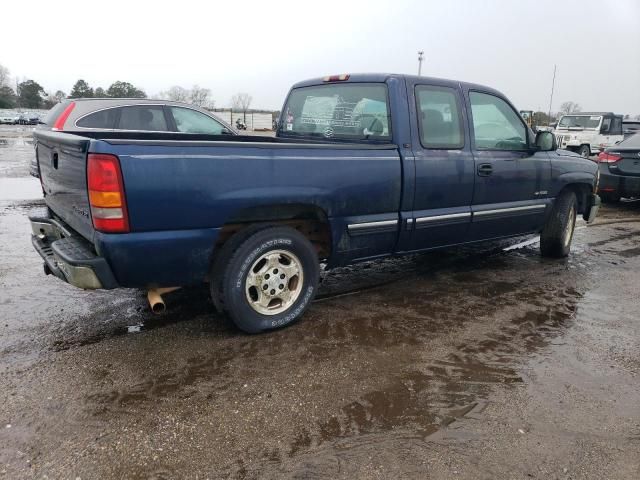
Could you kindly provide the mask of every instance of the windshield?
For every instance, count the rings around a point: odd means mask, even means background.
[[[391,136],[386,84],[352,83],[350,84],[332,84],[299,88],[292,91],[287,102],[279,129],[280,136],[305,136],[353,140],[389,140]]]
[[[566,115],[561,118],[557,128],[575,128],[598,129],[602,117],[600,116],[580,115]]]

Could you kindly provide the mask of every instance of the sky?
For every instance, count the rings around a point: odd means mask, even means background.
[[[536,0],[520,1],[482,0],[306,1],[253,0],[231,1],[120,1],[30,0],[26,2],[2,2],[1,17],[0,63],[20,79],[34,79],[48,91],[62,90],[68,93],[78,77],[87,80],[92,87],[107,87],[116,80],[127,81],[146,91],[150,97],[174,85],[189,87],[195,84],[211,89],[217,107],[229,107],[233,93],[246,92],[253,96],[252,108],[280,109],[291,84],[304,79],[348,72],[383,72],[417,74],[417,50],[424,50],[423,75],[485,84],[504,92],[519,109],[548,111],[554,66],[558,65],[552,109],[556,112],[564,101],[578,102],[584,111],[610,111],[640,115],[640,0]]]

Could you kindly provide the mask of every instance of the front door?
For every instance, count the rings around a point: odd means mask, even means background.
[[[475,162],[475,185],[472,204],[472,220],[470,234],[472,241],[534,232],[542,228],[549,203],[548,194],[551,175],[551,162],[548,152],[536,152],[531,146],[534,141],[531,133],[516,110],[504,99],[494,93],[470,90],[468,94],[468,104],[472,119],[471,123],[472,149]]]
[[[419,82],[408,85],[413,127],[413,147],[415,167],[415,185],[413,197],[413,208],[411,212],[402,212],[403,228],[398,246],[400,251],[413,251],[460,243],[468,241],[468,231],[471,218],[471,205],[474,182],[474,160],[469,146],[462,94],[460,86],[437,82],[423,83]]]

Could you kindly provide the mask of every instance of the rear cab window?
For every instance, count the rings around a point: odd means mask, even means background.
[[[383,83],[332,83],[330,84],[296,88],[290,94],[285,107],[278,133],[283,137],[314,137],[350,141],[391,141],[391,128],[389,102],[387,92],[387,86]]]

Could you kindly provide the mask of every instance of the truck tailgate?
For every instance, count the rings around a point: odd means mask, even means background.
[[[84,137],[65,133],[36,130],[34,136],[36,140],[36,153],[47,206],[59,217],[87,240],[92,241],[94,231],[91,219],[87,188],[86,167],[86,161],[90,140]]]

